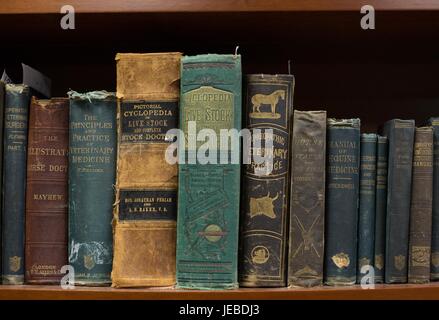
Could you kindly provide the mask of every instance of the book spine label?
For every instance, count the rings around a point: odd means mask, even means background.
[[[29,283],[52,284],[59,284],[62,277],[61,268],[67,264],[67,222],[68,200],[68,152],[69,102],[67,98],[55,98],[51,100],[38,100],[33,97],[30,106],[27,163],[26,210],[25,273],[25,281]]]
[[[253,287],[280,287],[286,285],[286,235],[289,164],[289,150],[290,144],[289,135],[290,121],[292,106],[294,79],[293,75],[248,75],[246,85],[247,92],[246,101],[246,127],[255,134],[255,130],[261,130],[259,142],[262,147],[266,145],[266,135],[261,133],[268,129],[273,130],[273,169],[269,175],[260,175],[257,171],[258,166],[254,161],[244,166],[243,179],[241,230],[240,267],[239,278],[240,286]]]
[[[178,166],[167,162],[165,154],[173,138],[167,135],[168,130],[178,128],[178,109],[179,89],[178,85],[181,57],[181,53],[159,53],[157,54],[118,54],[116,58],[117,62],[118,128],[117,195],[114,216],[114,232],[115,242],[112,281],[113,287],[168,286],[175,285],[176,262],[175,264]]]
[[[415,136],[413,160],[411,205],[410,220],[409,247],[409,258],[408,281],[411,283],[426,283],[430,281],[430,266],[432,215],[433,183],[433,131],[431,127],[423,127],[415,129]]]
[[[292,175],[290,209],[290,234],[288,280],[289,286],[302,286],[307,287],[321,285],[323,281],[324,243],[325,187],[326,135],[326,126],[327,120],[326,111],[296,111],[294,113],[291,171]]]
[[[240,201],[240,163],[233,163],[229,160],[219,164],[218,157],[205,164],[197,160],[191,163],[200,144],[196,142],[187,144],[184,153],[189,161],[179,162],[179,181],[177,237],[177,287],[182,288],[212,289],[217,288],[229,289],[238,287],[237,266],[238,240],[238,229]],[[203,129],[211,129],[219,138],[221,129],[241,129],[241,59],[239,55],[213,55],[209,54],[182,58],[180,126],[186,139],[195,139],[189,132],[190,120],[195,122],[197,134]],[[217,145],[210,150],[214,156],[224,150]],[[232,143],[232,155],[238,153],[239,147]]]
[[[112,206],[114,202],[115,165],[116,149],[116,100],[114,94],[99,91],[84,94],[70,93],[69,166],[69,264],[74,267],[75,273],[74,284],[79,285],[90,285],[97,286],[110,284],[110,276],[112,265],[113,248],[112,243]]]
[[[360,119],[347,119],[341,120],[329,119],[327,134],[327,152],[326,217],[325,274],[325,283],[329,285],[347,285],[356,283],[357,247],[357,239],[359,176],[360,138]]]
[[[386,123],[384,129],[384,133],[387,137],[389,142],[388,177],[387,211],[386,226],[386,236],[385,283],[403,283],[407,282],[407,264],[410,211],[411,188],[414,134],[414,120],[405,120],[395,119]]]
[[[387,178],[388,156],[388,141],[386,137],[382,136],[377,136],[377,158],[376,195],[375,224],[375,246],[374,253],[375,283],[382,283],[384,280],[384,275],[385,247],[386,237],[385,233],[386,225],[387,192]]]
[[[361,284],[361,278],[370,272],[369,269],[363,270],[361,269],[365,266],[373,267],[374,261],[375,208],[376,184],[376,166],[377,138],[376,134],[361,134],[360,177],[360,194],[358,234],[358,243],[357,282]]]
[[[429,123],[433,129],[434,152],[433,171],[433,192],[432,225],[431,257],[431,280],[439,280],[439,118],[430,118]]]
[[[4,133],[4,156],[3,179],[4,183],[3,196],[2,247],[3,245],[3,284],[20,284],[24,282],[24,239],[25,197],[26,171],[26,160],[28,124],[28,113],[30,97],[28,86],[20,85],[6,84],[6,91]]]

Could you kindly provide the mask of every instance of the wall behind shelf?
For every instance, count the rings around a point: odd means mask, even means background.
[[[361,117],[365,130],[375,130],[383,121],[394,117],[415,118],[419,124],[429,116],[439,114],[439,84],[436,78],[439,73],[439,43],[436,39],[439,29],[439,11],[405,12],[377,12],[376,30],[360,30],[360,12],[311,12],[231,13],[185,13],[157,14],[149,13],[127,14],[78,14],[76,18],[76,29],[63,31],[59,26],[60,15],[54,14],[32,15],[1,15],[0,27],[3,31],[0,46],[0,67],[6,66],[8,73],[17,81],[21,80],[20,62],[24,62],[42,71],[53,79],[53,95],[64,95],[70,88],[79,91],[102,89],[115,90],[115,53],[122,52],[181,51],[187,54],[214,52],[219,53],[232,53],[238,44],[243,57],[243,73],[287,73],[287,60],[292,59],[292,73],[296,75],[295,105],[299,109],[326,109],[333,117]]]

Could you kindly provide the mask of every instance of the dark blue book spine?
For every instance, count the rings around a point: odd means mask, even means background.
[[[3,196],[2,246],[3,246],[2,258],[3,270],[3,284],[22,284],[24,281],[24,231],[25,201],[26,169],[27,133],[28,129],[28,111],[30,99],[29,87],[24,85],[18,85],[6,84],[4,143],[3,178],[4,183]]]
[[[112,209],[115,197],[114,191],[116,163],[116,101],[115,94],[102,91],[98,91],[81,94],[70,91],[69,172],[69,264],[74,267],[75,272],[74,285],[98,286],[109,285],[111,281],[112,260],[113,256],[112,217]]]
[[[369,274],[369,269],[362,270],[363,266],[368,266],[372,267],[374,263],[374,246],[375,224],[376,176],[376,156],[377,134],[361,134],[360,177],[360,197],[359,213],[358,236],[358,257],[357,282],[361,284],[361,279],[364,275]]]
[[[433,128],[434,151],[433,174],[433,204],[432,227],[431,255],[431,280],[439,280],[439,118],[429,118],[429,123]]]
[[[384,263],[385,251],[386,233],[385,235],[386,221],[387,195],[387,178],[388,156],[388,141],[386,137],[378,136],[377,139],[377,166],[376,189],[376,198],[375,221],[375,256],[374,260],[375,276],[375,283],[382,283],[384,280]]]
[[[394,119],[386,123],[384,127],[384,135],[387,136],[389,142],[388,175],[387,213],[386,222],[386,240],[385,283],[406,283],[408,271],[408,252],[409,230],[411,195],[413,150],[415,126],[414,120],[406,120]]]
[[[356,283],[358,203],[359,183],[360,130],[360,119],[346,119],[342,120],[328,119],[327,144],[327,169],[326,208],[326,222],[325,231],[326,235],[325,256],[325,283],[329,285],[347,285]]]

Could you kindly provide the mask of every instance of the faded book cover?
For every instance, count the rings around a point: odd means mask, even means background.
[[[286,285],[286,271],[287,225],[289,177],[290,120],[293,108],[294,80],[294,75],[247,75],[246,80],[245,117],[246,123],[246,128],[253,132],[253,137],[261,147],[266,145],[265,129],[273,129],[273,166],[270,174],[261,174],[257,172],[261,166],[253,161],[243,166],[241,227],[240,232],[241,236],[239,270],[239,278],[240,286],[249,287],[281,287]],[[257,154],[260,149],[253,144],[252,149]],[[261,130],[259,135],[256,130]]]
[[[67,223],[68,201],[68,180],[69,100],[65,98],[53,98],[49,100],[41,100],[33,97],[30,105],[27,163],[25,253],[25,282],[31,284],[59,284],[62,277],[61,268],[67,264]]]
[[[413,283],[426,283],[430,281],[431,232],[432,226],[433,177],[433,131],[432,127],[421,127],[415,129],[415,136],[413,158],[411,203],[409,241],[409,253],[408,282]]]
[[[118,138],[118,149],[116,195],[116,204],[114,208],[114,256],[112,276],[112,286],[117,287],[167,286],[175,285],[176,264],[175,260],[176,242],[177,189],[178,169],[176,164],[167,163],[165,153],[173,138],[167,135],[168,130],[178,128],[178,107],[181,52],[170,53],[117,54]]]
[[[408,254],[410,211],[413,156],[413,150],[415,126],[414,120],[408,120],[394,119],[387,122],[384,127],[384,135],[388,138],[389,144],[388,171],[387,217],[386,218],[385,283],[406,283],[408,271]]]
[[[178,288],[203,289],[232,289],[238,287],[237,263],[238,257],[238,232],[240,201],[240,180],[239,141],[226,144],[231,148],[226,148],[213,140],[213,146],[207,149],[203,139],[203,131],[219,138],[221,129],[241,129],[241,55],[226,55],[208,54],[195,56],[185,56],[182,61],[181,72],[181,93],[180,126],[183,132],[185,144],[181,153],[187,161],[180,159],[179,168],[177,251],[177,284]],[[210,157],[205,162],[200,160],[198,148]],[[238,155],[238,161],[231,160],[236,157]],[[196,135],[201,139],[196,142]]]
[[[112,241],[112,209],[114,201],[114,192],[116,157],[116,100],[114,92],[98,91],[83,93],[69,91],[70,100],[69,161],[69,220],[68,243],[69,263],[75,270],[74,285],[106,286],[111,283],[110,277],[112,265],[113,250]]]
[[[325,192],[326,142],[326,134],[327,116],[326,111],[299,111],[295,110],[294,115],[292,145],[290,215],[290,229],[288,282],[289,286],[309,287],[323,284],[324,242],[325,206]]]
[[[24,273],[25,207],[26,171],[26,160],[28,133],[28,114],[30,98],[29,86],[24,85],[6,84],[6,89],[4,121],[4,129],[3,180],[4,186],[3,190],[2,231],[2,242],[3,284],[22,284],[24,281]]]
[[[356,283],[357,259],[357,237],[359,190],[360,140],[360,119],[328,119],[327,142],[326,192],[325,249],[325,261],[324,280],[326,285],[350,285]]]

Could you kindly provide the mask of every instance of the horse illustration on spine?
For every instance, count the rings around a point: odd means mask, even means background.
[[[280,113],[276,113],[276,106],[280,99],[285,100],[285,90],[277,90],[272,93],[267,95],[263,94],[257,94],[253,95],[251,99],[252,105],[252,111],[249,116],[253,118],[279,119],[282,115]],[[270,105],[271,109],[270,112],[264,112],[259,109],[263,105]]]

